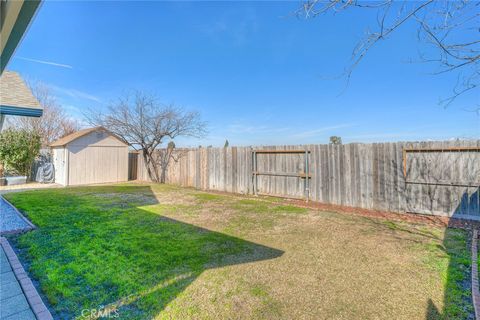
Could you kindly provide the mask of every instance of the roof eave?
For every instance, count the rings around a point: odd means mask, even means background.
[[[31,0],[27,1],[23,0],[21,1],[17,1],[14,4],[16,8],[6,11],[12,11],[11,14],[13,24],[10,24],[11,28],[6,31],[1,33],[1,37],[6,40],[6,42],[2,41],[2,49],[0,55],[0,75],[4,70],[5,68],[26,31],[38,8],[41,3],[41,0]],[[6,10],[7,8],[4,3],[1,10]],[[21,8],[17,12],[19,5]],[[2,21],[3,24],[6,21]]]
[[[0,105],[0,114],[5,115],[23,116],[30,117],[41,117],[43,114],[43,109],[39,108],[34,108],[24,107],[14,106]]]

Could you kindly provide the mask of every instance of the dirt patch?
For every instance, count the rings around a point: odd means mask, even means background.
[[[476,221],[452,218],[448,217],[409,213],[398,213],[360,208],[335,205],[316,202],[307,202],[300,200],[293,200],[285,199],[286,202],[302,207],[326,211],[358,215],[389,220],[410,222],[411,223],[419,223],[445,227],[453,227],[467,229],[476,228],[480,228],[480,221]]]
[[[403,221],[413,223],[419,223],[444,227],[450,227],[466,229],[470,229],[475,228],[480,229],[480,221],[476,221],[439,216],[410,213],[400,213],[385,211],[329,204],[311,201],[307,202],[303,200],[277,197],[263,196],[258,196],[254,197],[250,195],[236,194],[233,195],[229,193],[220,191],[207,191],[210,193],[222,195],[229,195],[235,198],[242,199],[254,199],[257,201],[275,202],[280,204],[291,205],[299,207],[317,210],[357,215],[375,218],[398,221]]]

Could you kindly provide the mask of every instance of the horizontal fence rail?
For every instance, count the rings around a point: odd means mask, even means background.
[[[305,198],[305,180],[308,180],[308,196],[310,200],[332,204],[403,213],[407,212],[462,217],[480,217],[480,202],[478,181],[480,181],[480,140],[463,141],[375,143],[371,144],[315,145],[210,148],[179,149],[177,157],[169,163],[166,172],[167,183],[207,190],[213,190],[252,195],[255,182],[258,193],[295,198]],[[138,156],[137,176],[139,180],[150,181],[141,156]],[[308,172],[305,172],[305,151],[308,155]],[[254,170],[252,152],[256,153],[256,166]]]

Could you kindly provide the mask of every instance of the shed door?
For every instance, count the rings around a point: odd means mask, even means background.
[[[61,149],[56,148],[58,149],[53,149],[53,155],[55,175],[55,182],[60,184],[65,185],[65,149],[61,148]]]

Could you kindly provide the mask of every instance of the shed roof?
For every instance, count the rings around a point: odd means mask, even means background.
[[[98,126],[98,127],[83,129],[61,138],[49,145],[52,147],[59,147],[64,146],[73,141],[79,138],[89,134],[93,132],[103,131],[108,133],[112,136],[120,141],[126,145],[128,145],[125,141],[121,139],[117,136],[103,127],[102,126]]]
[[[40,117],[42,114],[43,110],[39,102],[34,96],[21,77],[17,72],[5,71],[0,77],[0,114]]]

